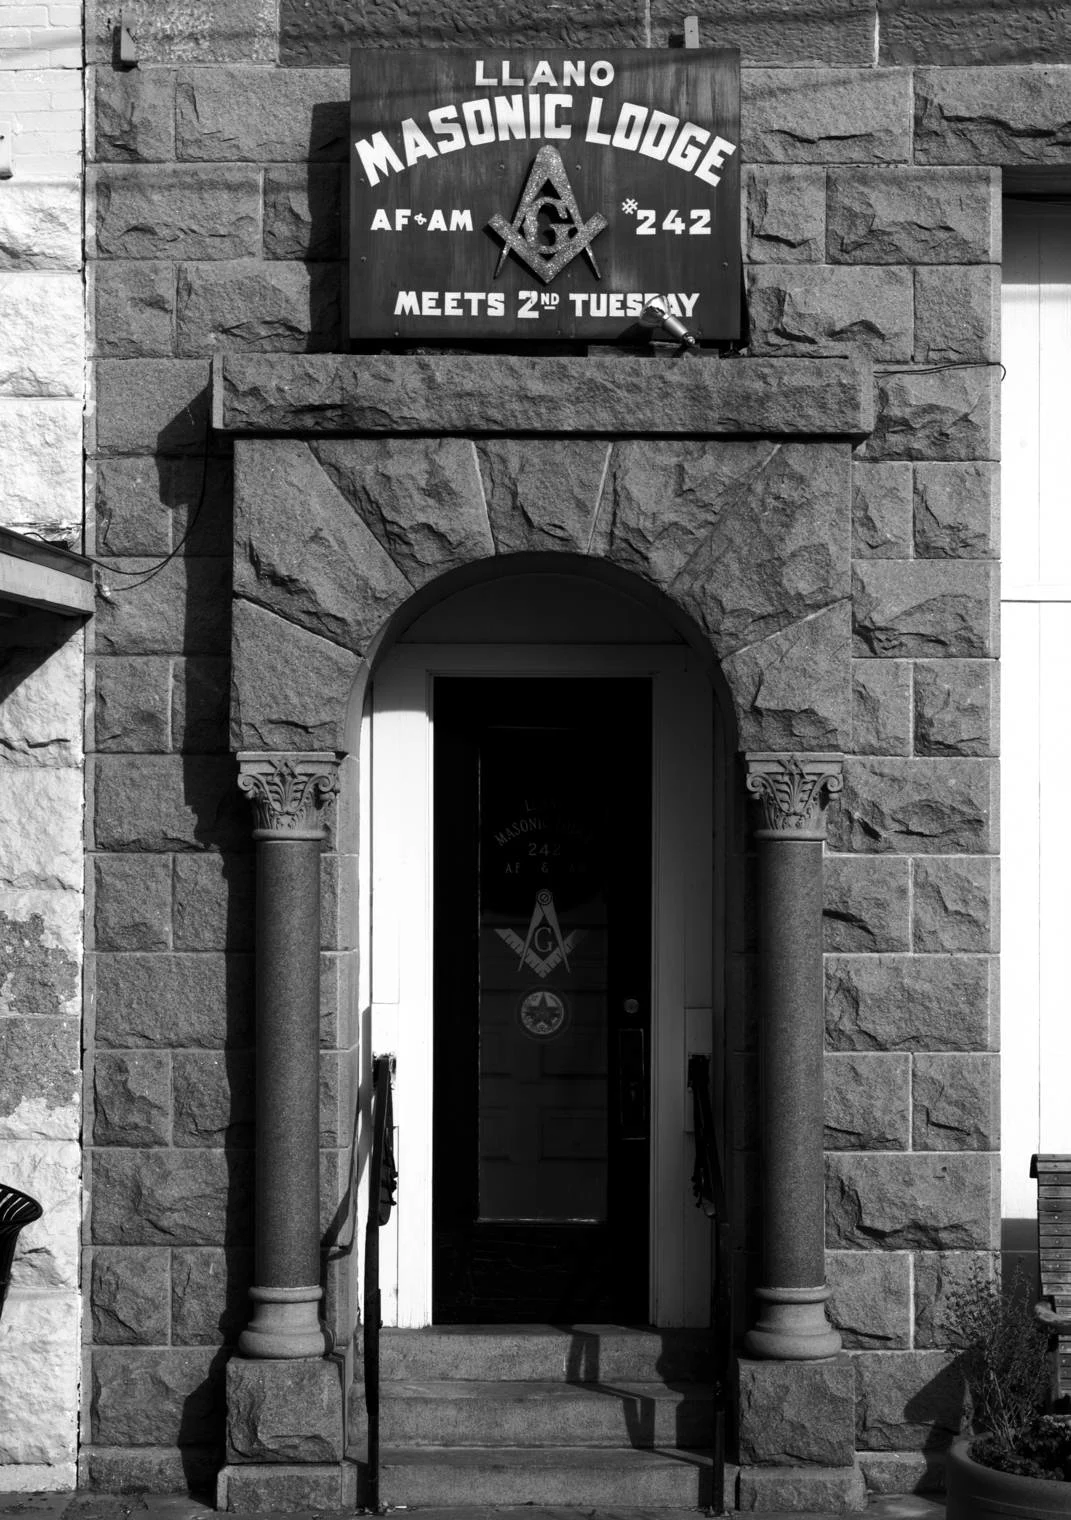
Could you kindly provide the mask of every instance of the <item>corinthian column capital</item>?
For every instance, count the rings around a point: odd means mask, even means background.
[[[339,757],[333,753],[304,753],[245,752],[237,754],[240,770],[238,785],[250,800],[255,816],[254,839],[270,838],[296,840],[321,838],[324,833],[322,808],[339,789]]]
[[[764,826],[756,831],[756,837],[809,840],[823,840],[825,836],[825,810],[829,797],[841,791],[843,760],[838,754],[751,753],[745,756],[747,767],[746,789],[758,800],[763,812]]]

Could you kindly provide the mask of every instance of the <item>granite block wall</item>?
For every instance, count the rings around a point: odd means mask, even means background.
[[[82,620],[25,609],[0,620],[0,1181],[37,1197],[46,1212],[22,1233],[0,1331],[0,1490],[61,1490],[74,1486],[81,1357],[81,982],[83,946],[84,648]],[[16,6],[0,2],[0,134],[9,172],[0,187],[0,526],[82,549],[83,507],[81,439],[85,361],[82,264],[82,37],[80,5]]]
[[[930,1471],[921,1451],[946,1440],[955,1423],[941,1332],[941,1299],[957,1272],[996,1249],[996,835],[995,584],[1000,167],[1067,166],[1071,93],[1063,10],[1041,5],[957,9],[955,27],[913,0],[835,0],[749,9],[712,0],[699,10],[702,40],[742,46],[745,252],[752,353],[781,358],[863,351],[874,361],[878,424],[852,460],[851,694],[843,719],[846,789],[832,811],[827,910],[829,1257],[835,1312],[856,1367],[858,1443],[872,1487],[911,1486]],[[86,1430],[88,1479],[165,1485],[210,1470],[222,1447],[220,1363],[242,1319],[248,1278],[250,835],[228,750],[232,472],[227,438],[208,427],[209,362],[215,353],[294,354],[342,349],[346,64],[348,46],[664,45],[678,36],[679,18],[663,5],[574,6],[566,17],[523,6],[441,4],[429,12],[324,0],[233,0],[218,23],[190,0],[135,0],[122,8],[140,60],[126,72],[110,63],[116,8],[98,5],[91,27],[91,298],[95,363],[91,474],[94,549],[115,567],[95,631],[93,854],[96,1018],[92,1201],[93,1389]],[[324,943],[325,1228],[338,1226],[336,1175],[346,1173],[349,1104],[335,1080],[354,1045],[349,940],[329,924]],[[732,1070],[754,1081],[746,939],[731,970]],[[784,745],[816,743],[789,700],[779,711]],[[319,746],[294,690],[296,748]],[[234,632],[263,651],[267,614]],[[750,1176],[747,1127],[740,1118],[738,1175]],[[352,872],[352,856],[327,856],[324,872]],[[161,1397],[129,1399],[137,1378]]]

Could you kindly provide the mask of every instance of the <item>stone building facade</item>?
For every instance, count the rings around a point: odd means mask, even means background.
[[[90,1486],[168,1488],[217,1481],[224,1507],[352,1501],[364,1456],[359,1354],[358,1190],[366,1153],[371,1037],[367,972],[368,824],[361,740],[383,662],[449,600],[543,579],[623,601],[693,654],[714,697],[714,978],[708,1032],[730,1189],[740,1352],[733,1489],[742,1509],[836,1508],[933,1483],[962,1408],[941,1319],[948,1290],[999,1250],[996,961],[999,333],[1002,188],[1066,189],[1071,86],[1065,19],[1040,5],[940,13],[919,4],[832,0],[816,9],[710,6],[699,15],[702,41],[741,48],[747,342],[731,354],[348,353],[343,313],[349,47],[666,47],[681,21],[659,5],[575,8],[557,21],[523,7],[416,11],[315,0],[238,0],[224,8],[138,0],[121,8],[132,57],[116,66],[117,8],[98,5],[87,23],[89,309],[93,356],[84,547],[107,567],[89,637],[88,920],[84,1383],[80,1480]],[[282,977],[308,965],[318,879],[319,1041],[285,1049],[264,998],[266,953]],[[256,1109],[254,1052],[281,1068],[287,1150]],[[824,1079],[806,1015],[815,1012],[817,894],[824,894]],[[297,1353],[246,1338],[253,1286],[259,1321],[280,1317]],[[413,1121],[401,1062],[395,1096],[402,1134]],[[299,892],[267,861],[291,849]],[[319,1220],[298,1207],[319,1172]],[[472,642],[502,636],[492,617]],[[334,1349],[316,1343],[322,1311]]]

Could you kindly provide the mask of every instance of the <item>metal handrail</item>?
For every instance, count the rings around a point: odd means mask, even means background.
[[[711,1319],[715,1350],[714,1388],[713,1497],[712,1514],[724,1516],[724,1479],[727,1412],[729,1408],[732,1342],[732,1277],[731,1234],[721,1157],[714,1123],[710,1092],[710,1056],[692,1054],[688,1059],[688,1086],[692,1093],[695,1152],[692,1184],[697,1203],[712,1221],[714,1234],[713,1269],[711,1283]]]
[[[391,1054],[374,1057],[372,1103],[373,1133],[369,1172],[369,1198],[365,1240],[363,1354],[368,1436],[367,1445],[366,1512],[383,1513],[379,1493],[379,1428],[380,1398],[379,1353],[381,1321],[381,1296],[379,1280],[379,1229],[388,1222],[394,1204],[398,1173],[395,1161],[393,1142],[392,1083],[396,1060]]]

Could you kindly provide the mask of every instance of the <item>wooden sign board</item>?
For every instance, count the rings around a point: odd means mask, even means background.
[[[664,296],[671,312],[704,341],[739,336],[740,293],[739,200],[739,54],[721,49],[576,51],[532,49],[512,52],[436,51],[399,53],[357,50],[352,55],[350,294],[350,336],[366,340],[570,339],[615,341],[637,331],[640,314],[652,296]]]

